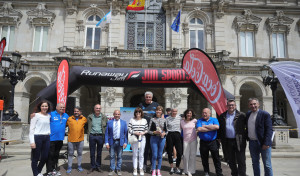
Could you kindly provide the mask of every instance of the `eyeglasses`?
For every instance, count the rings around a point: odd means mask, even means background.
[[[235,106],[235,104],[229,104],[226,106]]]
[[[141,111],[137,111],[136,113],[143,113]]]

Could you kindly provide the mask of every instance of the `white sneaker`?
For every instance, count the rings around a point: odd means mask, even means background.
[[[144,176],[144,170],[142,169],[140,169],[140,176]]]
[[[44,175],[40,173],[36,176],[42,176]]]
[[[133,174],[133,176],[137,176],[137,169],[134,169]]]

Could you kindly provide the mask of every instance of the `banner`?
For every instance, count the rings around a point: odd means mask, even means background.
[[[300,127],[300,63],[298,62],[286,61],[284,62],[278,62],[270,64],[270,66],[273,71],[278,78],[279,81],[284,90],[284,91],[289,102],[293,112],[296,119],[297,125],[299,129]],[[300,130],[298,130],[298,134],[300,135]]]
[[[227,110],[226,101],[227,101],[225,96],[221,82],[218,75],[217,71],[213,62],[206,53],[199,49],[194,48],[187,51],[184,56],[182,66],[183,68],[190,77],[190,78],[201,92],[206,99],[212,106],[216,111],[218,115],[220,115]]]
[[[68,93],[68,89],[69,75],[69,65],[67,61],[68,60],[62,60],[59,66],[57,73],[56,92],[57,90],[57,103],[64,103],[65,107],[66,106]]]
[[[7,38],[3,37],[0,43],[0,61],[1,63],[3,52],[4,54],[4,50],[6,46],[6,39]]]
[[[127,10],[138,11],[144,10],[145,2],[145,0],[134,0],[132,4],[127,6]]]

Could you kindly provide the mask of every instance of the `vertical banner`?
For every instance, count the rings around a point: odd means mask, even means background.
[[[65,107],[66,106],[67,100],[68,91],[69,73],[69,65],[67,61],[68,60],[62,60],[58,68],[57,75],[56,89],[57,91],[57,103],[64,103]]]
[[[212,106],[216,111],[219,116],[221,114],[227,110],[226,103],[226,99],[222,85],[218,75],[217,71],[213,62],[206,53],[199,49],[194,48],[187,51],[184,56],[182,66],[183,68],[190,77],[197,87],[202,93],[206,99]]]
[[[296,120],[298,128],[300,128],[300,63],[298,62],[286,61],[284,62],[278,62],[270,64],[270,66],[273,71],[277,77],[280,83],[283,88],[287,98],[289,102]],[[298,129],[298,133],[300,136],[300,132]]]
[[[4,50],[6,46],[6,39],[7,38],[3,37],[0,43],[0,61],[1,63],[3,52],[4,54]]]

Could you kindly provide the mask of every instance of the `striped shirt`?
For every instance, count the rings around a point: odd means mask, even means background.
[[[132,134],[135,132],[143,132],[147,133],[148,131],[148,127],[147,120],[145,119],[137,120],[134,118],[132,118],[129,123],[128,126],[128,131],[131,135]]]
[[[177,132],[181,133],[180,125],[181,117],[179,116],[174,117],[168,116],[170,117],[167,117],[166,121],[167,131],[170,132]]]

